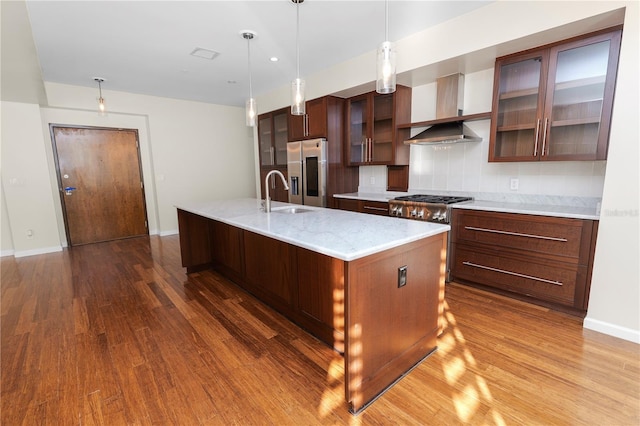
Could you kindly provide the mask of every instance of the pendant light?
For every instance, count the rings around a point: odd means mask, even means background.
[[[296,4],[296,78],[292,83],[291,115],[303,115],[306,113],[305,106],[305,80],[300,79],[299,62],[299,5],[305,0],[290,0]]]
[[[101,85],[105,80],[102,78],[98,77],[94,77],[94,82],[95,80],[98,84],[99,91],[98,106],[98,110],[100,115],[106,115],[106,108],[105,101],[102,95],[101,86]]]
[[[389,41],[388,30],[388,0],[385,0],[385,41],[380,44],[377,51],[377,69],[376,92],[383,94],[387,94],[395,92],[396,88],[396,54],[394,44]]]
[[[249,91],[249,98],[246,102],[246,125],[250,127],[255,126],[256,118],[256,102],[252,95],[251,63],[250,42],[257,34],[255,32],[248,30],[241,32],[242,37],[247,40],[248,60]]]

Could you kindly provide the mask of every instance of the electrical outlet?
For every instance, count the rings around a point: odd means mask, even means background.
[[[33,237],[33,231],[32,229],[28,229],[27,228],[26,235],[28,239],[32,239]]]
[[[515,178],[511,178],[510,181],[510,190],[517,191],[519,187],[519,179]]]

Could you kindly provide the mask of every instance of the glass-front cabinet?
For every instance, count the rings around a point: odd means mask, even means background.
[[[489,161],[594,160],[606,159],[611,115],[621,35],[620,29],[574,39],[542,49],[501,58],[496,61],[496,69],[489,156]]]
[[[261,167],[280,166],[287,166],[287,154],[286,150],[288,141],[288,108],[278,110],[258,116],[258,133],[259,145],[260,163]]]
[[[380,94],[372,92],[347,99],[347,118],[346,116],[348,160],[350,165],[382,164],[391,165],[402,163],[409,157],[404,155],[408,149],[401,140],[396,140],[396,124],[401,123],[406,123],[410,122],[411,106],[411,89],[404,86],[397,86],[396,92],[389,94]]]

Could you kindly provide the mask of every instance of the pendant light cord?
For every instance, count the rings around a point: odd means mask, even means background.
[[[296,55],[297,59],[296,68],[297,72],[296,76],[298,80],[299,78],[300,73],[299,68],[299,36],[299,8],[300,0],[297,0],[296,3]]]
[[[249,86],[250,98],[253,98],[252,93],[252,84],[251,63],[251,58],[250,43],[251,38],[252,40],[252,35],[251,37],[246,37],[247,41],[248,55],[248,66],[249,82]]]
[[[385,0],[385,41],[389,41],[388,30],[388,0]]]

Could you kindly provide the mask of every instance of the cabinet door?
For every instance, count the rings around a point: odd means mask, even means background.
[[[273,133],[272,115],[269,113],[260,115],[258,119],[258,130],[259,148],[260,166],[270,166],[274,165]]]
[[[538,161],[541,149],[541,135],[543,123],[544,92],[547,72],[548,50],[544,50],[497,61],[494,82],[494,93],[491,126],[491,137],[489,155],[489,161]]]
[[[554,47],[550,49],[549,76],[545,104],[544,131],[541,149],[541,160],[598,160],[606,158],[609,128],[620,41],[620,30]]]
[[[307,139],[326,138],[328,134],[327,121],[327,107],[325,98],[319,98],[305,102],[306,114],[297,116],[289,114],[288,124],[289,128],[289,140],[294,141]]]
[[[319,98],[307,102],[306,107],[307,122],[306,123],[306,139],[323,138],[327,138],[327,115],[326,98]]]
[[[283,242],[247,231],[243,231],[243,243],[246,279],[249,290],[272,305],[277,309],[290,309],[293,301],[293,289],[295,276],[292,272],[292,259],[295,259],[295,247]]]
[[[394,94],[376,94],[373,98],[373,124],[371,152],[371,161],[376,162],[389,163],[393,160],[394,106]]]
[[[305,139],[306,135],[306,115],[292,115],[289,111],[288,118],[289,141],[297,141]]]
[[[370,95],[363,95],[352,98],[348,101],[347,110],[347,135],[348,158],[350,164],[361,164],[369,161],[369,142],[370,138],[369,117],[369,111]]]
[[[273,113],[272,121],[274,138],[273,139],[274,155],[275,165],[280,166],[287,166],[287,144],[289,140],[288,129],[288,108]]]

